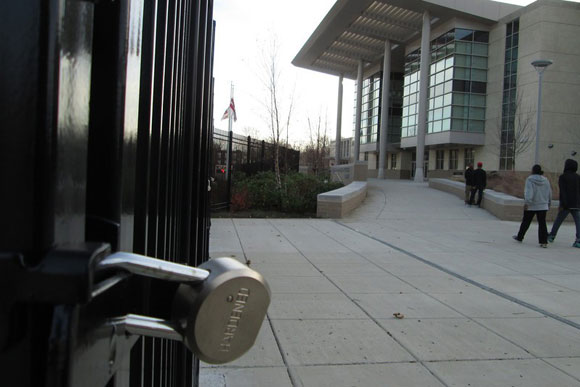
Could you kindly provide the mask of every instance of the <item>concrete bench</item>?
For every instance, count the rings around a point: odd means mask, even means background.
[[[324,218],[341,218],[359,206],[361,202],[365,199],[367,191],[367,182],[356,181],[345,186],[335,190],[324,193],[318,194],[317,199],[317,217]]]
[[[486,189],[483,196],[482,207],[501,220],[517,221],[521,221],[523,213],[524,200],[504,193]],[[454,194],[463,200],[465,196],[465,183],[446,179],[430,178],[428,187]],[[547,221],[553,221],[557,215],[559,203],[559,200],[552,200],[551,207],[547,214]],[[569,217],[565,220],[570,221],[572,217]]]

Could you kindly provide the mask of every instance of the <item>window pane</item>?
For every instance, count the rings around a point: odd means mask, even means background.
[[[440,96],[444,94],[444,84],[440,84],[435,87],[435,96]]]
[[[469,81],[457,80],[453,80],[453,91],[465,92],[469,92],[470,90],[470,83]]]
[[[473,106],[481,107],[485,107],[485,96],[479,95],[471,95],[470,100],[470,105]]]
[[[473,32],[474,31],[465,29],[457,28],[455,31],[455,38],[456,40],[460,40],[471,41],[473,38]]]
[[[451,120],[449,119],[447,119],[442,121],[442,131],[449,131],[451,126]]]
[[[439,120],[443,118],[442,116],[443,114],[443,109],[439,108],[434,110],[434,114],[433,119],[435,120]]]
[[[449,69],[445,70],[445,80],[449,80],[453,79],[453,68],[447,68]]]
[[[487,56],[488,54],[488,45],[486,44],[482,44],[474,43],[472,46],[472,51],[473,55]]]
[[[443,71],[436,74],[436,84],[439,84],[445,81],[445,71],[444,73]]]
[[[453,88],[453,82],[454,81],[450,80],[445,83],[444,91],[445,93],[449,93],[452,92]]]
[[[454,63],[454,57],[450,57],[445,60],[445,66],[446,68],[450,68],[453,67]]]
[[[434,98],[434,107],[437,108],[442,107],[443,105],[443,97],[441,96]]]
[[[433,123],[433,132],[439,132],[441,131],[442,123],[441,121],[436,121],[434,122]]]
[[[455,49],[457,53],[464,54],[471,54],[471,43],[463,42],[456,42],[456,46]]]
[[[474,81],[472,82],[471,83],[471,92],[473,93],[486,94],[486,86],[487,86],[486,82],[480,82]]]
[[[457,106],[453,106],[452,113],[453,117],[456,118],[467,118],[468,116],[468,109],[467,107]]]
[[[470,69],[468,68],[456,67],[455,70],[455,79],[469,80],[470,78]]]
[[[489,34],[488,32],[480,31],[475,31],[474,34],[474,40],[477,42],[481,42],[488,43],[489,41]]]
[[[448,93],[444,95],[444,103],[443,101],[444,106],[449,105],[452,103],[452,94],[450,93]]]
[[[485,70],[473,69],[472,72],[471,76],[472,75],[471,79],[474,81],[486,82],[487,80],[487,71]]]
[[[442,71],[445,69],[445,61],[443,60],[441,60],[436,63],[436,70],[437,72]]]
[[[451,106],[447,106],[443,108],[443,114],[442,118],[445,119],[450,118],[451,116]]]
[[[467,120],[455,119],[453,119],[451,125],[451,130],[456,131],[466,131],[467,127]]]
[[[469,131],[472,132],[483,132],[484,130],[484,121],[474,121],[470,120],[469,123]]]
[[[485,109],[483,108],[475,107],[471,107],[469,110],[469,118],[472,119],[484,120],[485,118]]]
[[[470,56],[460,55],[455,55],[454,60],[456,66],[470,67],[471,65],[471,58]]]
[[[453,104],[456,105],[469,105],[469,94],[457,93],[453,93]]]
[[[487,69],[487,57],[480,57],[474,56],[476,57],[472,57],[472,67],[474,68]]]

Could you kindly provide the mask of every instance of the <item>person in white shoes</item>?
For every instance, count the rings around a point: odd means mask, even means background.
[[[546,214],[551,205],[552,195],[552,190],[548,179],[543,176],[543,172],[541,166],[537,164],[532,167],[532,174],[526,180],[524,195],[524,212],[522,222],[518,234],[512,237],[517,241],[522,242],[534,216],[536,216],[539,224],[538,235],[539,242],[541,247],[547,247],[548,239],[548,234],[546,222]]]

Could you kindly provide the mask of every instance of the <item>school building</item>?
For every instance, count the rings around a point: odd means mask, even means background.
[[[528,171],[536,161],[547,171],[560,172],[566,158],[579,159],[580,148],[580,3],[558,0],[538,0],[525,7],[488,0],[338,0],[293,60],[295,66],[338,76],[338,119],[333,154],[347,154],[368,164],[368,176],[383,178],[413,178],[420,182],[426,177],[443,177],[461,173],[468,164],[483,161],[485,169]],[[344,78],[356,80],[354,127],[352,150],[345,153],[343,148],[341,115],[343,100],[342,84]]]

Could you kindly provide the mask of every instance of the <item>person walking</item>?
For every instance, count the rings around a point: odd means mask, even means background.
[[[546,214],[550,206],[552,197],[552,191],[548,179],[543,176],[543,172],[540,165],[537,164],[532,167],[532,174],[526,179],[524,195],[524,212],[523,217],[518,234],[512,237],[517,241],[522,242],[535,214],[539,225],[538,234],[539,243],[541,247],[546,248],[548,236],[546,221]]]
[[[576,238],[573,247],[580,248],[580,177],[577,173],[578,167],[578,163],[572,159],[566,159],[563,174],[559,176],[558,184],[560,193],[559,200],[560,200],[558,213],[548,237],[548,242],[553,243],[560,227],[568,214],[572,214],[576,228]]]
[[[473,164],[469,164],[464,174],[465,180],[465,203],[466,205],[470,204],[470,202],[471,192],[475,185],[474,182],[474,178],[473,174],[474,172],[473,168]]]
[[[474,201],[476,192],[478,192],[478,199],[476,204],[481,208],[481,204],[483,196],[483,192],[486,187],[487,179],[486,171],[482,168],[483,164],[482,162],[477,162],[477,169],[473,173],[473,186],[471,191],[471,195],[469,201],[469,205],[472,205]]]

